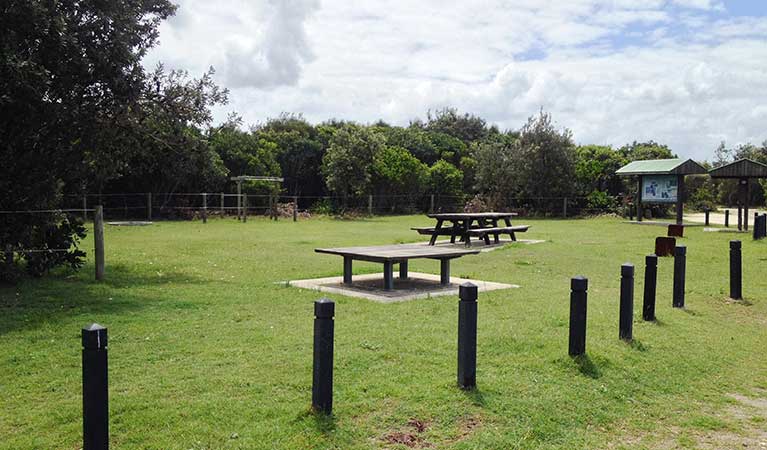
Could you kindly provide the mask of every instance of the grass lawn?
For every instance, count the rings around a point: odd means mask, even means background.
[[[615,219],[520,221],[534,225],[526,237],[548,241],[537,245],[514,244],[495,251],[453,261],[452,275],[522,285],[519,289],[479,293],[478,390],[468,393],[456,388],[457,295],[387,305],[336,295],[335,389],[333,418],[318,418],[310,413],[313,303],[319,293],[285,287],[281,280],[341,275],[341,258],[313,253],[315,247],[388,244],[420,240],[408,227],[431,224],[423,215],[349,221],[318,218],[296,223],[252,218],[245,225],[229,219],[194,222],[162,222],[149,227],[106,227],[107,281],[94,282],[90,236],[84,247],[90,258],[81,273],[61,273],[0,290],[0,449],[78,449],[81,443],[80,327],[95,321],[109,328],[111,437],[113,448],[181,449],[438,448],[699,448],[712,433],[747,435],[754,427],[765,429],[764,419],[746,409],[745,416],[729,413],[738,404],[730,395],[759,396],[767,386],[767,245],[742,234],[745,302],[728,302],[728,241],[734,234],[704,233],[701,227],[687,228],[687,309],[671,308],[673,259],[659,260],[657,324],[640,321],[644,256],[653,251],[654,238],[665,233],[664,227],[627,225]],[[589,277],[587,359],[575,361],[567,356],[570,277],[579,274]],[[620,265],[626,261],[636,264],[634,344],[618,341],[618,305]],[[439,273],[436,261],[413,260],[410,271]],[[355,262],[355,274],[380,271],[379,265]]]

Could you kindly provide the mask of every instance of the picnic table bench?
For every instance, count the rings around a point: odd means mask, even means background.
[[[466,255],[477,254],[480,250],[428,246],[421,244],[400,244],[394,245],[359,247],[331,248],[316,248],[314,252],[342,256],[344,260],[343,284],[352,284],[352,262],[356,260],[383,263],[384,271],[384,289],[393,290],[393,264],[399,264],[400,279],[408,279],[408,260],[418,258],[435,259],[440,261],[440,281],[442,285],[450,285],[450,260]]]
[[[471,236],[483,239],[486,245],[490,245],[490,236],[494,237],[494,242],[498,243],[500,234],[508,234],[512,241],[516,241],[516,232],[525,232],[531,227],[527,225],[511,225],[511,217],[518,215],[514,213],[483,212],[485,213],[448,213],[428,214],[426,216],[437,220],[436,227],[413,227],[412,229],[423,235],[431,235],[429,245],[434,245],[438,236],[451,236],[450,242],[455,243],[456,236],[469,247]],[[452,222],[451,226],[443,227],[445,221]],[[499,226],[499,221],[503,221],[506,226]]]

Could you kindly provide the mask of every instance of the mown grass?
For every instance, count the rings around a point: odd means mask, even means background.
[[[335,416],[324,418],[311,415],[312,303],[319,293],[284,287],[280,280],[340,275],[341,258],[313,253],[315,247],[386,244],[419,240],[408,227],[430,224],[424,216],[403,216],[350,221],[315,219],[294,223],[254,219],[245,224],[230,220],[158,223],[150,227],[107,227],[107,281],[94,282],[92,259],[80,273],[61,273],[0,290],[0,449],[79,448],[81,441],[80,327],[94,321],[109,327],[111,435],[114,448],[212,449],[405,448],[395,436],[408,435],[410,444],[443,448],[585,448],[653,446],[651,436],[671,427],[683,430],[678,446],[694,446],[696,430],[729,427],[721,413],[728,404],[727,393],[767,387],[767,245],[742,234],[745,302],[728,302],[728,241],[733,235],[688,228],[683,243],[688,246],[686,310],[671,309],[672,259],[662,258],[659,265],[657,323],[641,322],[642,265],[663,227],[626,225],[615,219],[525,221],[534,225],[526,237],[547,240],[537,245],[514,244],[496,251],[454,261],[452,275],[519,284],[521,288],[479,294],[478,389],[468,393],[455,387],[457,298],[443,297],[388,305],[336,295]],[[588,357],[573,360],[567,356],[569,279],[578,273],[589,277]],[[618,341],[619,266],[626,261],[637,265],[634,344]],[[411,261],[411,270],[439,273],[434,261]],[[378,271],[376,264],[356,264],[356,273]]]

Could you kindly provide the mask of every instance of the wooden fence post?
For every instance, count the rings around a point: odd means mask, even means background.
[[[83,221],[87,221],[87,194],[84,194],[83,197],[82,210],[83,208]]]
[[[243,222],[247,222],[248,208],[248,201],[247,194],[243,194],[242,197],[242,220]]]
[[[152,209],[152,193],[148,191],[147,196],[147,221],[152,221],[153,210]]]
[[[207,224],[207,193],[202,193],[202,203],[203,201],[202,218],[203,224]]]
[[[104,230],[103,205],[96,205],[94,217],[94,242],[95,264],[95,278],[100,281],[104,278],[105,268],[104,234]]]
[[[372,195],[368,195],[368,215],[371,215],[372,217],[373,203],[373,197]]]
[[[568,200],[566,196],[563,200],[563,218],[566,218],[567,216],[567,206]]]
[[[430,197],[430,202],[429,213],[434,213],[434,194],[431,194]]]
[[[225,195],[222,191],[222,193],[220,193],[220,211],[222,216],[226,215],[225,214]]]
[[[293,221],[296,222],[297,220],[297,211],[298,209],[297,196],[294,196],[293,199]]]

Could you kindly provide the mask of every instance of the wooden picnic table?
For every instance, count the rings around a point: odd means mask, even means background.
[[[471,245],[470,240],[472,236],[483,239],[486,245],[490,244],[490,236],[492,235],[495,243],[499,243],[499,234],[508,234],[512,241],[516,241],[515,232],[525,232],[529,229],[529,225],[513,226],[510,219],[518,214],[510,212],[482,212],[478,213],[445,213],[427,214],[428,218],[437,219],[436,227],[420,227],[412,228],[421,234],[430,235],[429,245],[435,245],[437,237],[441,235],[450,236],[450,242],[455,243],[456,236],[467,246]],[[446,221],[453,224],[447,227],[442,227]],[[506,226],[499,226],[499,221],[503,221]]]
[[[357,260],[383,263],[384,269],[384,289],[389,290],[393,289],[393,264],[399,264],[399,279],[408,279],[408,259],[424,258],[440,260],[441,284],[446,285],[450,284],[450,260],[461,256],[480,253],[480,250],[471,250],[452,247],[433,247],[421,244],[399,244],[378,246],[334,248],[316,248],[314,252],[344,256],[343,284],[352,284],[352,261]]]

